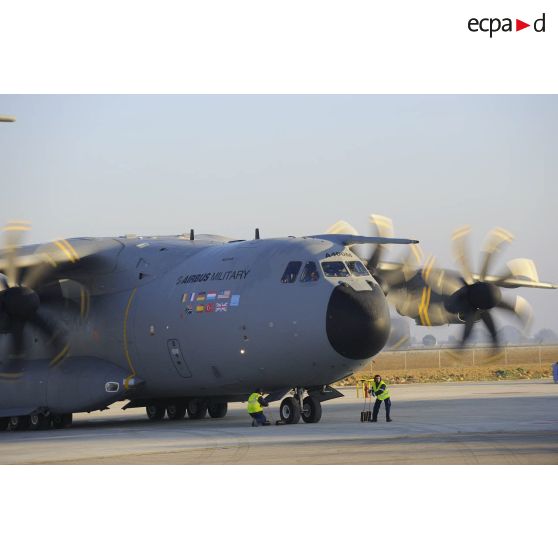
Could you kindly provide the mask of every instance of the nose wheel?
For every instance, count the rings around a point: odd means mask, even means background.
[[[295,424],[299,422],[301,418],[305,423],[316,423],[320,421],[322,414],[322,407],[319,399],[310,395],[304,397],[304,388],[294,388],[294,396],[290,396],[282,400],[280,407],[280,413],[281,421],[286,424]]]
[[[308,396],[304,398],[301,412],[301,416],[304,422],[309,423],[316,423],[320,421],[322,414],[322,407],[320,401],[314,397]]]
[[[301,410],[299,402],[293,397],[287,397],[281,402],[280,409],[280,416],[282,421],[286,424],[295,424],[299,422],[301,417]]]

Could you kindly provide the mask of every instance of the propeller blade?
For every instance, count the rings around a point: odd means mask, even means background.
[[[416,293],[404,287],[399,288],[394,288],[389,290],[387,294],[388,300],[396,309],[400,315],[411,317],[418,315],[418,311],[421,300],[420,293]]]
[[[25,346],[24,332],[25,320],[14,319],[10,319],[10,327],[11,347],[8,353],[9,360],[21,360],[24,354]]]
[[[26,272],[22,278],[22,284],[32,289],[37,290],[40,285],[48,281],[49,275],[53,272],[57,265],[49,262],[43,262],[39,264],[31,267]]]
[[[328,228],[326,232],[328,234],[346,234],[358,236],[359,234],[357,230],[350,224],[346,221],[340,220],[335,223]]]
[[[60,239],[40,247],[34,255],[36,262],[30,266],[21,282],[30,288],[35,289],[41,284],[48,281],[49,277],[55,271],[59,264],[72,263],[78,263],[81,257],[68,240]]]
[[[345,221],[341,220],[332,225],[327,229],[326,233],[331,234],[347,234],[356,236],[360,236],[359,235],[358,231],[349,223]],[[365,261],[368,259],[368,255],[370,248],[360,246],[356,246],[349,249],[361,259]]]
[[[40,299],[41,303],[57,302],[63,299],[63,294],[61,285],[59,281],[55,281],[50,283],[44,284],[37,288],[35,291],[38,295]]]
[[[393,221],[388,217],[384,216],[375,214],[371,214],[369,217],[370,224],[374,227],[378,234],[372,235],[373,236],[392,237],[394,232]]]
[[[47,343],[52,343],[55,355],[50,362],[51,367],[57,365],[68,356],[70,347],[67,338],[67,333],[60,325],[50,318],[45,315],[42,311],[38,311],[29,322],[33,325],[48,337]]]
[[[372,231],[371,236],[386,237],[393,237],[394,230],[392,220],[387,217],[379,215],[371,214],[369,217],[369,221],[372,227]],[[371,270],[375,270],[378,266],[385,248],[382,244],[378,244],[368,259],[368,268]]]
[[[468,237],[470,233],[470,226],[463,226],[455,231],[452,236],[452,245],[455,259],[465,283],[469,285],[474,282],[471,270],[468,246]]]
[[[78,312],[81,318],[85,318],[88,316],[90,304],[90,294],[88,289],[76,281],[72,280],[61,280],[59,283],[63,300],[72,304],[66,304],[66,308],[71,310],[73,312]]]
[[[533,260],[524,258],[517,258],[507,262],[507,266],[510,272],[510,277],[525,279],[537,283],[540,281],[536,267],[536,266]]]
[[[416,271],[416,269],[420,266],[424,259],[424,253],[419,244],[413,244],[409,246],[406,255],[402,262],[403,269],[407,268],[411,268]]]
[[[62,279],[39,286],[35,291],[39,297],[42,304],[54,304],[63,305],[64,309],[75,315],[77,314],[82,319],[86,319],[89,313],[91,296],[89,290],[81,284],[73,280]]]
[[[11,287],[18,285],[18,276],[17,253],[19,246],[21,246],[24,233],[30,229],[29,223],[21,221],[14,221],[8,223],[4,228],[4,233],[5,257],[6,261],[5,272],[7,279],[8,286]]]
[[[53,320],[45,315],[43,311],[40,310],[28,321],[47,337],[47,342],[52,342],[57,349],[61,349],[65,344],[65,338],[66,336],[64,330]]]
[[[419,265],[423,258],[423,253],[419,246],[415,244],[411,244],[403,261],[397,263],[393,262],[379,262],[378,266],[374,271],[374,276],[379,283],[386,294],[392,289],[405,289],[412,290],[412,286],[408,284],[413,282],[414,278],[421,272]]]
[[[464,285],[462,278],[448,270],[440,268],[433,267],[435,259],[430,257],[422,271],[422,276],[426,284],[435,292],[441,295],[446,295],[450,296],[462,288]]]
[[[487,328],[490,334],[492,339],[492,343],[494,347],[498,347],[498,336],[494,321],[491,315],[490,311],[484,311],[481,315],[481,319]]]
[[[462,338],[460,344],[460,348],[464,347],[467,341],[470,336],[475,323],[478,319],[479,315],[479,312],[472,312],[467,315]]]
[[[501,249],[503,245],[511,242],[514,237],[510,232],[502,228],[498,227],[491,230],[486,238],[485,245],[482,252],[483,256],[481,271],[479,277],[479,281],[484,281],[493,258]]]
[[[58,332],[57,328],[53,324],[50,319],[46,318],[41,311],[37,311],[35,315],[28,321],[44,334],[46,335],[49,340],[53,339],[57,336]]]
[[[526,299],[520,296],[516,296],[513,303],[511,303],[505,300],[501,300],[497,307],[498,308],[502,309],[514,314],[520,321],[523,327],[524,332],[528,332],[533,320],[533,311],[531,306]]]

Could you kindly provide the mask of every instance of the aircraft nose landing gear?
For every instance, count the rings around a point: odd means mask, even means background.
[[[321,403],[328,400],[343,396],[340,392],[330,386],[314,386],[309,388],[297,387],[292,390],[292,395],[283,399],[280,405],[280,411],[281,421],[278,421],[279,424],[295,424],[299,422],[301,418],[305,423],[316,423],[320,421],[322,414],[322,407]],[[308,393],[304,397],[304,391]]]
[[[312,395],[308,395],[304,397],[305,388],[298,387],[293,389],[293,396],[286,397],[281,403],[280,408],[281,423],[288,424],[295,424],[299,422],[301,418],[305,423],[317,423],[321,418],[322,413],[321,402],[319,398]]]

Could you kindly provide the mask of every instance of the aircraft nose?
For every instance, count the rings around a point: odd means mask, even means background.
[[[384,294],[377,285],[372,291],[357,291],[348,285],[343,284],[336,287],[331,294],[327,309],[326,322],[326,330],[329,341],[333,348],[344,357],[357,360],[370,358],[379,352],[385,345],[388,339],[390,331],[390,319],[388,306]]]

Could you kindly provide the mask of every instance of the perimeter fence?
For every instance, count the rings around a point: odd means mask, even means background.
[[[432,348],[391,351],[384,351],[374,358],[373,362],[370,366],[370,370],[379,369],[388,371],[397,370],[437,369],[482,367],[486,366],[519,367],[526,365],[550,366],[554,362],[558,362],[558,345],[539,345],[535,346],[505,346],[495,355],[490,348],[469,348],[460,350],[445,348]]]

